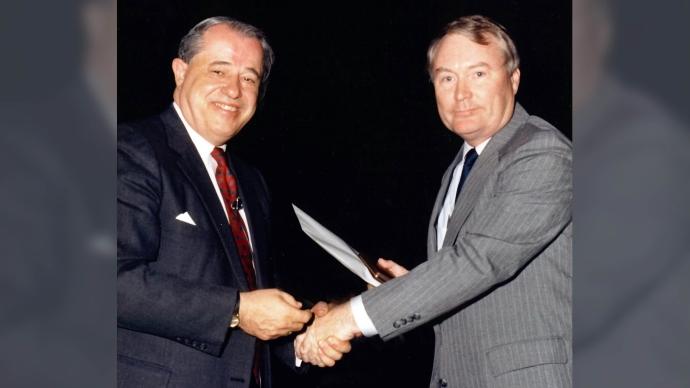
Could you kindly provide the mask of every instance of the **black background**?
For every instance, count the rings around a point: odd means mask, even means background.
[[[474,13],[486,14],[506,27],[521,55],[521,83],[517,98],[528,112],[542,117],[571,136],[571,2],[533,1],[385,1],[373,3],[333,2],[306,3],[257,1],[234,4],[227,1],[118,1],[118,122],[126,121],[159,113],[171,103],[174,86],[171,67],[180,38],[197,22],[209,16],[228,15],[264,29],[276,54],[267,94],[253,119],[228,145],[263,172],[273,194],[276,225],[277,262],[284,289],[305,300],[346,298],[365,289],[363,283],[300,233],[288,204],[293,202],[361,251],[394,259],[410,268],[426,259],[426,228],[441,176],[463,142],[444,127],[437,115],[432,86],[425,71],[426,47],[446,23],[459,16]],[[386,344],[377,339],[357,342],[351,354],[333,369],[311,371],[307,376],[296,377],[278,366],[277,387],[302,386],[427,386],[433,353],[433,331],[425,327]]]

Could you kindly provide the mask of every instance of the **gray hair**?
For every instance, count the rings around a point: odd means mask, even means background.
[[[223,16],[215,16],[203,20],[197,24],[181,39],[178,50],[178,57],[187,63],[200,51],[203,34],[210,28],[216,25],[225,25],[233,30],[246,36],[252,38],[259,40],[263,51],[263,59],[260,89],[260,96],[264,96],[267,86],[267,82],[275,57],[272,49],[267,40],[266,36],[263,31],[249,24]]]
[[[501,44],[504,54],[506,68],[510,75],[514,71],[519,68],[520,59],[515,45],[504,27],[487,17],[479,15],[470,15],[461,17],[447,24],[443,30],[442,34],[432,41],[427,52],[427,70],[433,79],[433,74],[432,63],[440,42],[446,35],[453,34],[460,34],[479,44],[484,45],[490,44],[489,37],[494,37]]]

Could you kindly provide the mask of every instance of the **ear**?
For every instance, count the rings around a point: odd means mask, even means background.
[[[520,81],[520,69],[518,68],[519,69],[515,69],[511,75],[511,84],[514,96],[517,93]]]
[[[180,86],[184,81],[188,64],[183,61],[183,60],[179,58],[175,58],[172,62],[172,68],[174,75],[176,86]]]

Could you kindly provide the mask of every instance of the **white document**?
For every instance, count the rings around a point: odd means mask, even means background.
[[[341,263],[352,272],[366,282],[376,287],[382,283],[379,280],[375,279],[367,267],[361,260],[357,251],[351,247],[340,238],[324,227],[303,211],[293,204],[293,207],[301,226],[302,230],[312,239]]]

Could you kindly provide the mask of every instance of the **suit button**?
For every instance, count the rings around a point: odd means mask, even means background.
[[[413,314],[414,319],[421,319],[421,315],[418,313],[414,313],[414,316]]]
[[[439,386],[442,387],[447,387],[448,385],[447,381],[444,379],[439,379]]]
[[[403,325],[406,325],[408,322],[408,320],[404,318],[401,318],[400,320]]]
[[[397,329],[398,328],[400,328],[400,323],[401,322],[397,321],[393,323],[393,327]]]
[[[203,350],[206,350],[208,348],[207,344],[203,343],[202,343],[200,347],[202,351]]]

